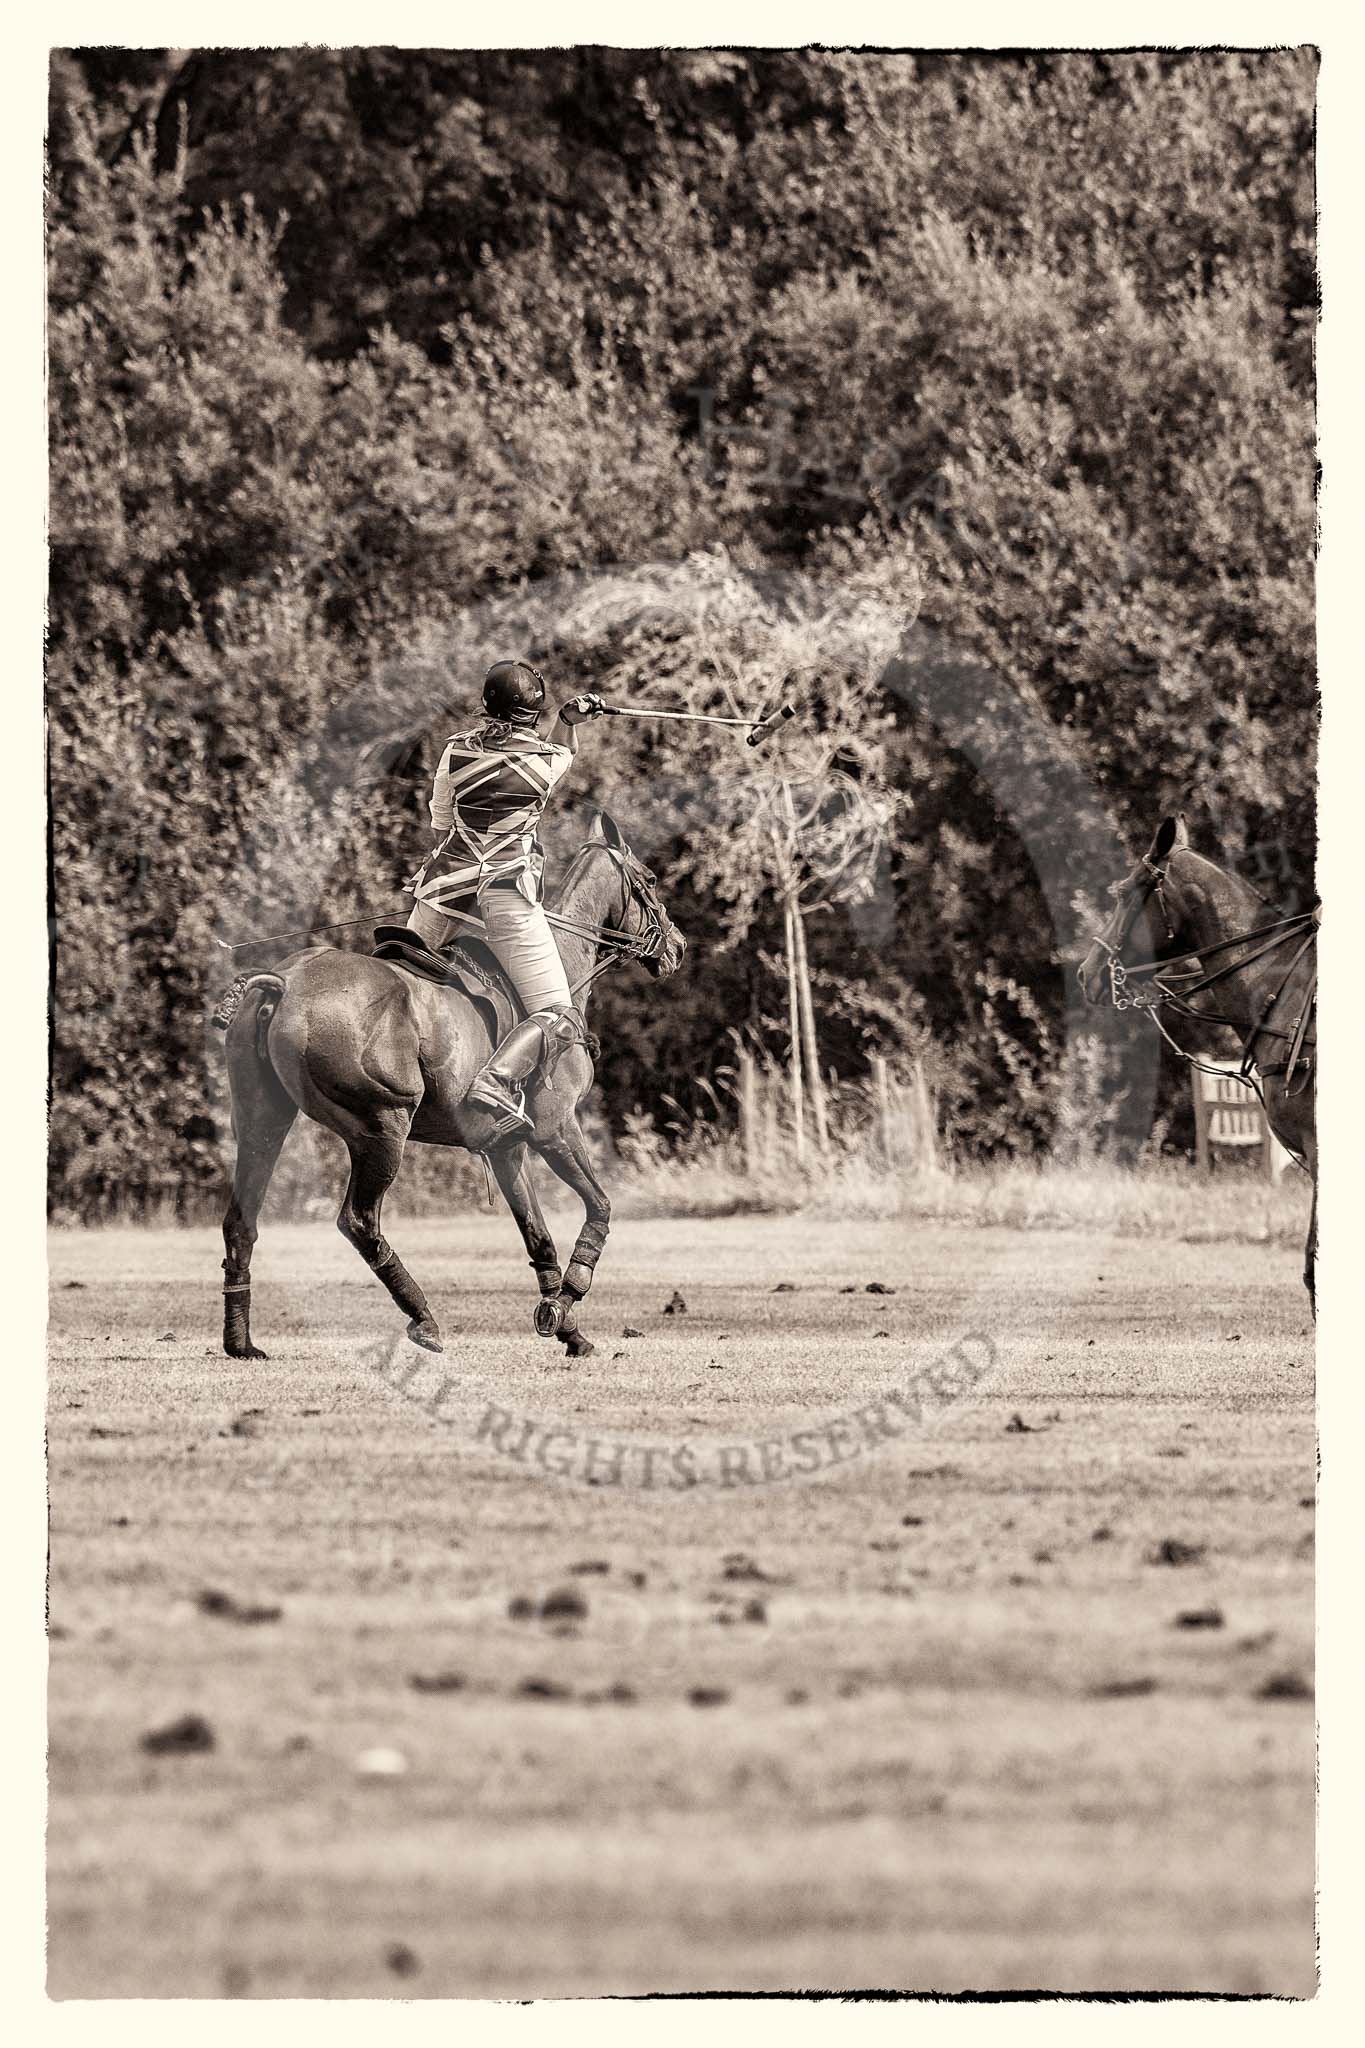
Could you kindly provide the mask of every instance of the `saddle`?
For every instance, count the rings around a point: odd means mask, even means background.
[[[443,954],[431,951],[414,931],[404,926],[382,925],[375,927],[372,955],[424,980],[460,990],[481,1012],[491,1031],[495,1045],[526,1015],[519,999],[487,943],[473,936],[456,940]]]

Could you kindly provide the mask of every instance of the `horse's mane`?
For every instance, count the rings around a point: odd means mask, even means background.
[[[1264,907],[1270,909],[1275,908],[1268,897],[1243,875],[1235,869],[1221,865],[1210,857],[1200,853],[1188,845],[1172,848],[1172,854],[1179,853],[1186,855],[1210,869],[1222,879],[1233,882],[1245,889]]]

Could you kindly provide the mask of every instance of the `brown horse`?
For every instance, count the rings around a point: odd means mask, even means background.
[[[522,1233],[543,1297],[534,1319],[541,1335],[556,1335],[574,1357],[593,1349],[577,1326],[577,1306],[588,1290],[608,1232],[610,1205],[593,1169],[577,1113],[594,1077],[593,1059],[581,1041],[556,1050],[527,1091],[534,1132],[498,1138],[493,1114],[464,1105],[465,1091],[493,1048],[484,1011],[457,988],[419,979],[387,961],[318,946],[250,978],[225,1039],[237,1160],[225,1222],[224,1349],[230,1357],[263,1358],[250,1337],[250,1266],[259,1212],[284,1141],[299,1110],[343,1138],[352,1166],[338,1225],[408,1318],[408,1336],[421,1347],[441,1351],[440,1330],[425,1297],[381,1232],[381,1207],[410,1141],[484,1153]],[[631,853],[614,822],[602,813],[547,906],[571,988],[583,988],[578,1008],[587,1010],[587,982],[615,958],[638,958],[660,978],[676,969],[686,944],[659,900],[655,878]],[[582,1199],[586,1217],[564,1274],[530,1178],[528,1153],[533,1150]]]
[[[1116,889],[1114,914],[1092,943],[1078,971],[1082,989],[1092,1004],[1108,990],[1117,1008],[1147,1010],[1177,1052],[1192,1062],[1195,1056],[1175,1042],[1158,1013],[1232,1027],[1242,1040],[1243,1072],[1263,1102],[1271,1130],[1313,1181],[1313,1196],[1303,1275],[1315,1311],[1317,1152],[1315,1120],[1316,910],[1284,918],[1267,918],[1268,904],[1252,886],[1191,850],[1184,817],[1167,817],[1158,829],[1149,851]],[[1137,931],[1142,931],[1140,962],[1125,957]]]

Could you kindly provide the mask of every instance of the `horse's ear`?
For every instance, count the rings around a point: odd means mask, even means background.
[[[1166,817],[1158,828],[1147,857],[1149,861],[1159,865],[1165,861],[1176,846],[1188,846],[1189,838],[1184,813]]]
[[[623,850],[624,842],[620,829],[613,818],[603,810],[598,809],[595,814],[590,836],[600,840],[617,850]]]

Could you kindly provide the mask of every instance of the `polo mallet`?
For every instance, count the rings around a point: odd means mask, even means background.
[[[603,705],[603,715],[648,719],[664,719],[712,724],[746,729],[746,744],[757,747],[780,725],[795,716],[795,708],[790,704],[785,704],[757,722],[745,719],[715,715]]]

